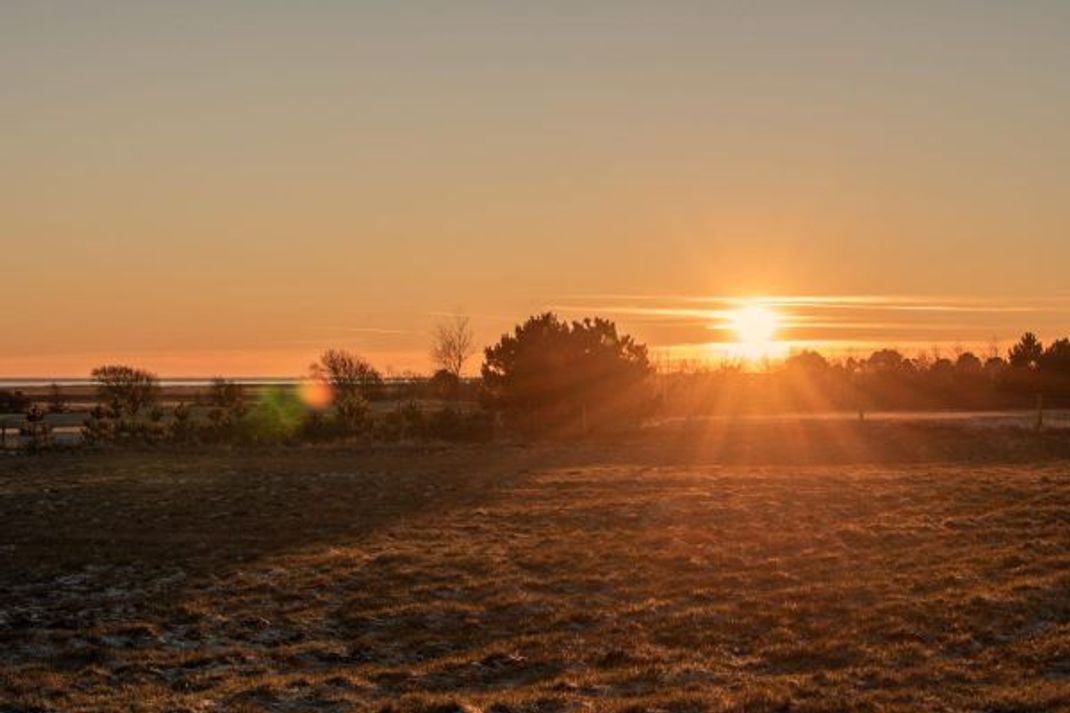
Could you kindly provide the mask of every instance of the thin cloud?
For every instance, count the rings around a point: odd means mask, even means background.
[[[1064,305],[1070,310],[1070,299],[1063,297],[1025,298],[1006,298],[1002,299],[937,295],[774,295],[739,296],[731,295],[686,295],[670,294],[648,295],[603,293],[582,295],[563,295],[562,300],[576,301],[588,300],[593,302],[584,309],[605,308],[599,303],[607,301],[648,303],[652,302],[733,306],[756,303],[768,306],[785,306],[850,307],[884,309],[894,308],[959,311],[967,310],[990,311],[1023,311],[1048,309],[1055,305]]]
[[[442,318],[443,317],[467,317],[473,319],[499,321],[515,321],[517,315],[499,315],[480,313],[470,313],[462,311],[432,311],[425,314],[429,316]]]
[[[402,330],[398,329],[360,326],[361,327],[339,326],[322,327],[326,330],[339,331],[353,333],[375,334],[384,335],[396,335],[411,334],[412,330]]]
[[[550,308],[570,316],[578,314],[603,314],[629,323],[635,329],[646,330],[654,349],[690,348],[698,344],[732,343],[732,315],[740,306],[758,304],[774,310],[780,315],[779,342],[793,348],[842,349],[846,344],[861,349],[886,343],[963,345],[976,346],[1023,331],[1062,321],[1070,314],[1070,300],[1062,296],[1038,298],[995,298],[942,295],[783,295],[742,297],[734,295],[635,295],[606,293],[563,298]],[[710,338],[698,341],[693,330],[700,330]]]

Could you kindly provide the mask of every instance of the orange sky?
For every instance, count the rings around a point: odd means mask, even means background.
[[[426,370],[428,332],[444,312],[466,311],[484,344],[533,311],[556,308],[569,315],[603,313],[655,346],[675,353],[727,338],[720,325],[723,296],[808,296],[810,302],[779,305],[791,318],[784,338],[837,350],[887,343],[911,350],[1007,342],[1027,328],[1049,337],[1070,333],[1070,201],[1070,5],[1055,2],[821,3],[402,3],[162,3],[104,2],[6,3],[0,7],[0,261],[0,376],[80,376],[102,361],[129,361],[169,375],[300,374],[318,351],[331,345],[361,351],[382,368]]]

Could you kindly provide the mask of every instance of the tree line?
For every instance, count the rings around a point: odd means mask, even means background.
[[[1002,356],[995,353],[984,358],[965,350],[952,357],[936,356],[907,357],[895,349],[878,349],[865,358],[851,357],[833,362],[815,351],[803,351],[789,356],[778,368],[761,374],[748,374],[735,365],[672,375],[666,381],[665,403],[672,412],[821,410],[984,409],[1033,408],[1040,403],[1049,407],[1070,407],[1070,339],[1056,339],[1046,346],[1032,333],[1026,333]]]
[[[164,442],[278,443],[360,438],[385,441],[406,439],[483,440],[502,429],[525,433],[586,433],[632,427],[649,416],[704,413],[714,411],[941,408],[1007,408],[1031,406],[1040,397],[1053,406],[1070,405],[1070,339],[1058,339],[1045,346],[1033,333],[1026,333],[1005,355],[983,359],[968,351],[951,358],[909,358],[894,349],[879,349],[866,358],[831,361],[813,350],[791,355],[776,369],[753,375],[735,365],[657,375],[646,346],[619,332],[613,321],[598,318],[568,321],[548,312],[530,317],[484,350],[479,379],[462,379],[466,364],[476,350],[468,320],[460,316],[437,327],[429,354],[437,368],[431,377],[408,385],[402,394],[387,394],[383,374],[359,355],[337,348],[324,351],[298,387],[267,386],[254,390],[219,377],[197,398],[165,402],[158,377],[147,370],[125,365],[104,365],[91,371],[97,400],[84,419],[81,429],[86,443]],[[42,421],[45,413],[63,413],[67,408],[58,389],[52,389],[43,406],[21,393],[0,391],[0,413],[24,412],[28,421]]]

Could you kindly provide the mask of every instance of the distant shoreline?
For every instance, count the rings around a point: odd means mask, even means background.
[[[308,379],[300,377],[266,376],[264,377],[161,377],[158,384],[162,387],[187,387],[208,386],[217,378],[223,378],[227,381],[241,385],[256,386],[266,386],[277,385],[284,386],[300,384]],[[33,388],[48,387],[54,384],[63,387],[93,386],[97,381],[87,377],[77,378],[67,377],[45,378],[17,377],[0,377],[0,388]],[[383,381],[389,383],[407,383],[417,380],[412,377],[382,377]]]

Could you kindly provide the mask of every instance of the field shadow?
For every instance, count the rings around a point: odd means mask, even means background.
[[[166,451],[74,452],[10,459],[0,465],[0,519],[5,523],[0,584],[15,585],[29,578],[91,566],[155,565],[183,569],[190,575],[219,573],[224,569],[279,552],[341,542],[353,543],[402,519],[486,502],[528,472],[513,459],[465,448],[317,449],[208,451],[186,453]]]

